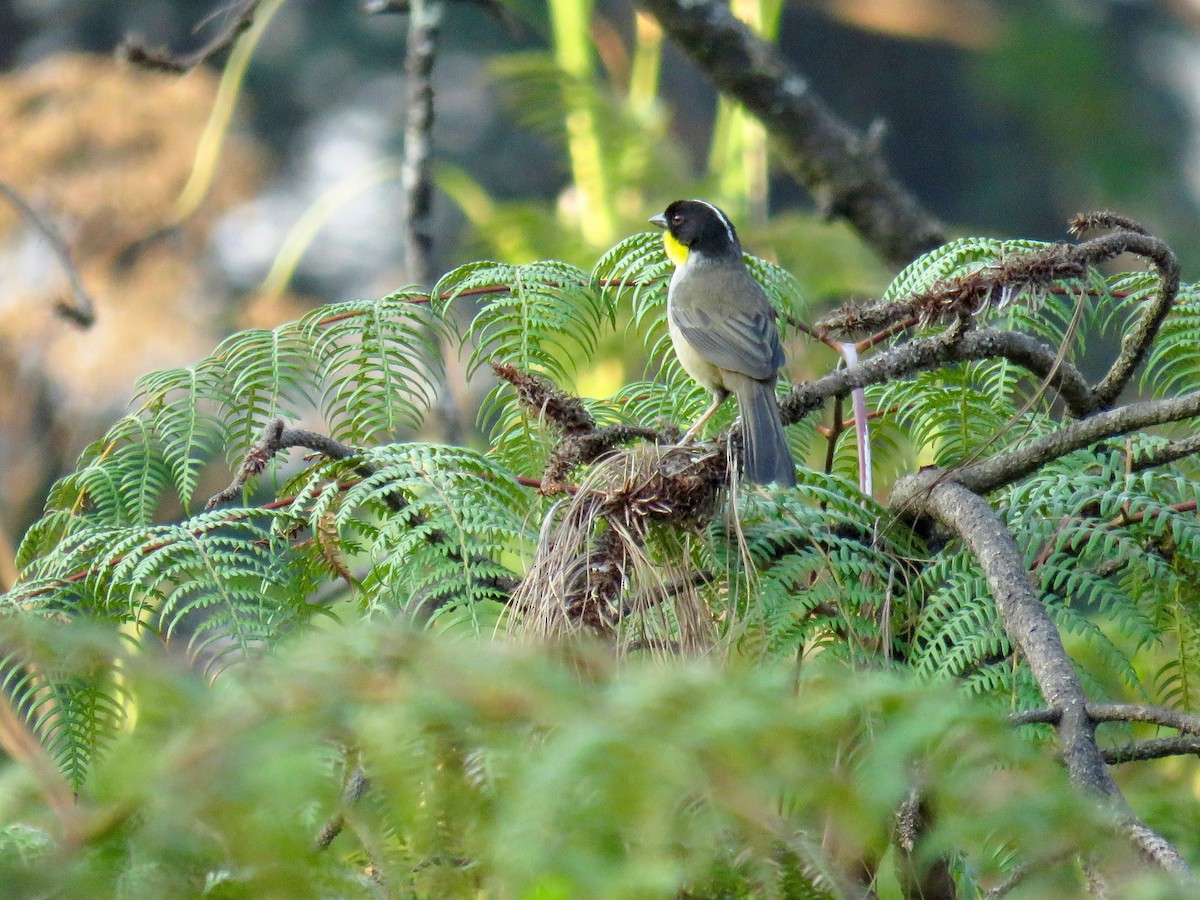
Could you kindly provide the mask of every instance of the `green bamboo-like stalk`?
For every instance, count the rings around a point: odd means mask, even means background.
[[[607,245],[615,237],[615,225],[595,113],[591,106],[575,92],[568,92],[567,100],[568,108],[565,124],[573,179],[580,199],[579,225],[582,236],[589,243],[597,247]],[[550,0],[549,6],[553,37],[555,61],[567,76],[585,82],[591,81],[596,74],[590,34],[590,24],[593,6],[592,0]]]
[[[657,134],[657,123],[660,118],[658,96],[663,40],[663,30],[655,18],[643,12],[636,12],[635,17],[635,41],[631,57],[626,102],[630,113],[642,127],[642,132],[649,137],[644,141],[632,142],[622,150],[620,164],[621,191],[616,199],[621,213],[629,215],[644,213],[645,203],[644,186],[649,183],[648,175],[652,157],[650,135]]]
[[[193,169],[175,205],[172,215],[172,224],[178,224],[193,215],[207,195],[211,185],[247,69],[257,44],[275,13],[281,8],[285,0],[268,0],[257,9],[252,26],[234,46],[222,74],[213,108],[197,147]]]
[[[762,125],[734,101],[722,97],[719,102],[709,162],[709,170],[716,178],[720,199],[736,221],[760,221],[766,220],[769,168],[767,135]],[[768,40],[777,39],[783,0],[732,0],[731,9],[735,15]]]

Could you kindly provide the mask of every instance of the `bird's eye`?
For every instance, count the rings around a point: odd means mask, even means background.
[[[677,213],[671,216],[671,224],[677,226],[682,224],[684,220],[684,216],[680,213]]]

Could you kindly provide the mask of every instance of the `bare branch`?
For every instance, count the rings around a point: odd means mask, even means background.
[[[1200,416],[1200,390],[1179,397],[1128,404],[1067,425],[1019,449],[1006,452],[985,460],[963,466],[954,476],[961,484],[973,491],[984,494],[1028,476],[1049,462],[1076,450],[1087,447],[1103,439],[1131,433],[1145,428]]]
[[[1173,728],[1194,736],[1200,736],[1200,716],[1160,706],[1136,704],[1100,704],[1088,703],[1086,707],[1089,718],[1095,722],[1137,722]],[[1013,725],[1036,724],[1056,724],[1059,719],[1059,710],[1050,708],[1023,711],[1008,717]]]
[[[657,18],[667,33],[723,91],[743,104],[773,136],[787,166],[829,214],[845,218],[883,257],[893,264],[903,264],[944,241],[944,227],[893,179],[879,151],[877,135],[857,133],[834,115],[813,92],[805,79],[784,60],[777,48],[758,37],[718,0],[638,0],[638,5]]]
[[[948,363],[1005,357],[1038,377],[1049,380],[1050,386],[1057,390],[1070,410],[1091,408],[1092,402],[1091,389],[1077,368],[1065,361],[1060,361],[1056,350],[1033,337],[1016,332],[993,329],[967,331],[950,341],[944,333],[917,339],[869,358],[853,368],[834,371],[813,382],[798,385],[779,403],[785,424],[793,424],[819,408],[830,398],[848,394],[854,389],[911,377],[920,372],[938,368]]]
[[[1048,706],[1059,711],[1056,727],[1062,756],[1072,782],[1086,792],[1102,798],[1114,814],[1117,826],[1152,863],[1181,876],[1191,872],[1185,860],[1174,847],[1138,820],[1113,779],[1095,738],[1095,725],[1087,711],[1087,698],[1055,625],[1039,597],[1024,566],[1023,555],[997,513],[983,498],[942,470],[931,468],[900,479],[893,490],[892,503],[916,515],[927,515],[954,531],[966,544],[982,568],[1009,639],[1026,660]]]
[[[208,61],[232,45],[246,31],[251,27],[261,0],[243,0],[243,2],[233,7],[225,23],[209,41],[192,53],[176,54],[167,48],[154,48],[147,46],[139,35],[128,35],[119,47],[117,52],[119,57],[134,65],[151,70],[175,74],[183,74]]]
[[[1120,764],[1128,762],[1152,760],[1181,755],[1200,755],[1200,737],[1192,735],[1177,735],[1130,743],[1114,747],[1104,747],[1101,752],[1108,764]]]
[[[9,184],[0,179],[0,191],[18,211],[21,215],[45,240],[58,260],[66,275],[74,301],[73,305],[61,300],[56,303],[55,309],[60,316],[84,328],[88,328],[95,323],[95,305],[82,283],[79,272],[72,259],[65,241],[53,224],[27,201]]]

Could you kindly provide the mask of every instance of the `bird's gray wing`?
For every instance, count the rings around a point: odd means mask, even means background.
[[[712,271],[698,272],[676,285],[671,310],[672,320],[694,350],[714,365],[760,380],[772,379],[785,362],[773,311],[760,285],[744,269],[730,272]],[[703,292],[702,297],[697,296],[697,288]]]

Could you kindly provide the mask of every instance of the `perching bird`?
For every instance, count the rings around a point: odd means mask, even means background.
[[[774,389],[778,371],[785,362],[773,311],[763,289],[746,268],[735,229],[725,213],[703,200],[677,200],[649,222],[664,229],[663,239],[667,255],[676,267],[668,289],[668,327],[677,356],[688,374],[714,394],[714,402],[685,435],[683,444],[692,439],[732,392],[736,396],[742,418],[743,472],[748,480],[761,484],[796,485],[795,469],[780,416]]]

